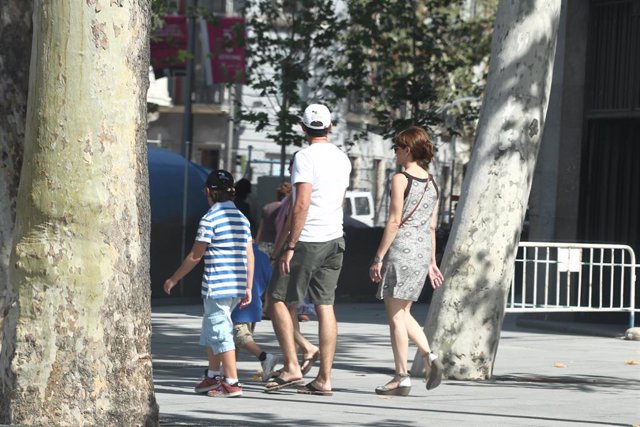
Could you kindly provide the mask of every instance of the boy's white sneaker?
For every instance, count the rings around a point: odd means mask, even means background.
[[[270,353],[269,352],[266,356],[265,360],[261,362],[262,370],[262,382],[267,381],[273,371],[275,366],[279,363],[279,357]]]

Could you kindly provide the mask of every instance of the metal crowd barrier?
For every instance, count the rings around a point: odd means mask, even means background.
[[[532,242],[520,242],[515,261],[515,268],[506,308],[507,312],[629,312],[629,326],[634,328],[636,307],[636,271],[637,265],[633,249],[627,245]]]

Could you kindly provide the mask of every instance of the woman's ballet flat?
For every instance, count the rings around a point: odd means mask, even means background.
[[[379,395],[396,396],[405,396],[409,395],[412,386],[399,386],[395,388],[389,388],[385,386],[380,386],[375,388],[375,393]]]
[[[397,396],[407,396],[411,389],[411,384],[408,374],[396,374],[393,380],[383,386],[380,386],[375,389],[376,394],[380,395]],[[392,383],[397,381],[397,386],[392,388],[387,386]]]
[[[426,386],[427,390],[431,390],[436,388],[441,384],[444,368],[443,364],[441,363],[439,359],[436,359],[431,362],[431,368],[425,378],[427,382]]]

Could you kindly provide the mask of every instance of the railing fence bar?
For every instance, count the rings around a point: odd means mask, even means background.
[[[536,242],[521,242],[515,260],[516,264],[521,263],[522,272],[520,276],[521,282],[518,287],[522,296],[516,299],[516,277],[514,268],[511,277],[510,297],[507,304],[507,312],[599,312],[629,312],[629,326],[634,326],[636,308],[635,302],[636,270],[640,265],[636,265],[636,259],[632,248],[625,245]],[[549,302],[551,286],[555,286],[555,301]],[[543,303],[539,304],[538,291],[544,292]],[[555,270],[555,282],[551,282],[551,269],[552,265]],[[541,257],[541,250],[546,251],[545,255]],[[583,303],[584,292],[588,294]],[[629,285],[629,293],[624,289]],[[545,280],[542,285],[539,280]],[[608,257],[605,261],[605,253]],[[588,289],[582,289],[586,285]],[[609,270],[607,275],[605,269]]]
[[[601,264],[599,268],[599,284],[598,288],[599,292],[599,308],[602,308],[603,294],[603,285],[602,287],[603,279],[603,272],[604,254],[604,250],[600,250],[600,264]]]
[[[526,279],[526,275],[528,260],[527,247],[523,248],[523,256],[524,262],[523,260],[522,276],[521,299],[521,306],[523,307],[525,306],[526,298],[526,285],[527,281]]]
[[[544,305],[548,307],[548,296],[549,282],[550,258],[550,253],[551,249],[547,247],[546,252],[546,262],[545,277],[544,294],[545,292],[544,299]]]
[[[593,280],[593,248],[590,248],[589,263],[589,279],[588,300],[588,306],[591,307],[592,305]]]
[[[538,257],[539,252],[539,248],[535,246],[534,251],[534,280],[533,293],[532,298],[533,306],[537,306],[537,283],[538,273],[539,255]]]
[[[611,254],[610,276],[610,283],[614,283],[614,265],[613,265],[615,261],[615,251],[616,250],[612,249],[610,250]],[[613,305],[614,291],[613,293],[614,287],[610,285],[609,309],[613,307]]]

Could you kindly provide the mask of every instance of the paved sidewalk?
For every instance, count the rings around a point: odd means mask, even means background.
[[[244,386],[244,397],[231,399],[217,399],[193,393],[193,387],[201,376],[206,365],[204,350],[198,345],[201,305],[154,307],[152,348],[156,397],[160,406],[161,426],[239,426],[272,425],[308,426],[456,426],[463,425],[478,426],[626,426],[640,424],[640,365],[626,364],[632,360],[640,362],[640,343],[618,339],[538,331],[517,326],[513,315],[507,316],[494,369],[494,378],[489,381],[446,381],[437,389],[428,392],[420,378],[413,378],[413,388],[409,397],[384,397],[375,395],[374,388],[385,383],[392,373],[392,355],[382,304],[340,304],[335,306],[339,324],[338,348],[334,368],[334,395],[330,397],[297,395],[294,390],[266,395],[256,375],[261,366],[253,357],[243,352],[238,360],[239,374]],[[270,321],[263,321],[256,327],[256,341],[266,349],[277,352],[277,344]],[[317,344],[317,321],[302,323],[302,332]],[[414,314],[420,322],[426,317],[426,307],[421,304],[415,307]],[[316,366],[307,377],[310,381],[317,371]],[[625,327],[616,326],[622,335]]]

